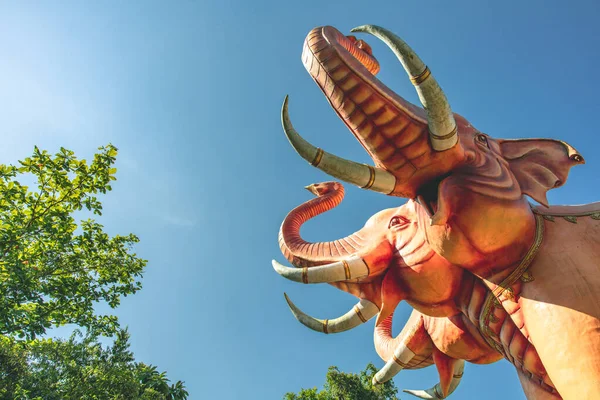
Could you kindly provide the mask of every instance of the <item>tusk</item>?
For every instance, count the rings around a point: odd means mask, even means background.
[[[391,379],[403,369],[407,367],[409,363],[416,354],[403,343],[400,343],[396,349],[392,357],[381,370],[377,372],[372,381],[373,385],[376,385],[384,383]]]
[[[403,390],[403,392],[407,393],[419,398],[424,399],[430,400],[435,399],[444,399],[442,392],[441,394],[440,384],[438,383],[432,388],[425,390]]]
[[[274,260],[272,262],[273,267],[278,274],[293,281],[305,283],[330,283],[365,277],[369,275],[369,268],[363,259],[357,256],[352,256],[347,259],[329,264],[314,267],[292,268],[283,265]]]
[[[429,389],[425,390],[402,390],[406,393],[413,395],[422,399],[443,399],[447,397],[444,397],[439,383],[433,387]],[[462,378],[464,370],[464,360],[458,360],[451,383],[449,388],[448,395],[452,394],[458,386]]]
[[[361,164],[338,157],[312,145],[299,135],[293,127],[288,114],[288,96],[286,96],[282,108],[281,116],[283,128],[286,135],[291,144],[300,156],[311,164],[329,175],[362,188],[386,194],[390,194],[394,190],[396,183],[396,178],[392,174],[381,168]]]
[[[331,320],[326,319],[322,320],[314,318],[306,314],[302,311],[290,300],[288,296],[284,293],[285,298],[292,312],[297,320],[305,326],[315,331],[327,334],[332,333],[338,333],[352,329],[366,322],[376,315],[379,310],[375,304],[365,299],[361,299],[352,309],[342,316]]]
[[[451,108],[444,93],[428,68],[416,54],[403,40],[393,33],[383,28],[372,25],[364,25],[350,30],[354,32],[365,32],[375,36],[387,44],[401,62],[414,85],[424,108],[427,112],[431,143],[435,151],[442,151],[450,149],[458,142],[457,127]]]

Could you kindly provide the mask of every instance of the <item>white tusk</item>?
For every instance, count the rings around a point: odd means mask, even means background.
[[[396,177],[384,169],[363,164],[344,159],[334,155],[314,146],[299,135],[292,125],[288,112],[288,97],[286,96],[282,108],[281,114],[283,129],[288,139],[298,154],[312,165],[333,177],[358,186],[362,188],[386,194],[390,194],[394,190],[396,183]]]
[[[375,36],[387,44],[402,64],[414,85],[423,106],[427,112],[431,143],[435,151],[443,151],[451,148],[458,142],[457,127],[450,105],[443,91],[427,67],[413,50],[398,36],[384,28],[372,25],[365,25],[350,30],[354,32],[365,32]]]
[[[317,319],[306,314],[301,310],[290,300],[288,296],[284,293],[285,298],[293,314],[298,321],[307,327],[315,331],[327,334],[332,333],[338,333],[352,329],[368,321],[378,313],[379,309],[375,304],[365,299],[361,299],[352,309],[342,316],[334,319],[326,320]]]
[[[373,384],[375,385],[384,383],[391,379],[403,369],[407,367],[409,363],[416,354],[403,343],[400,343],[396,349],[391,359],[387,361],[384,367],[379,371],[376,374],[373,378]]]
[[[429,399],[440,400],[445,398],[442,393],[439,382],[433,387],[426,390],[403,390],[404,392],[415,396],[422,399]],[[448,393],[448,396],[453,393],[458,386],[462,378],[464,370],[464,360],[459,360],[456,364],[452,381],[451,382]]]
[[[369,268],[362,258],[356,256],[352,256],[345,260],[336,262],[330,264],[312,267],[294,268],[288,267],[281,264],[274,260],[272,262],[273,267],[277,273],[284,277],[293,281],[305,283],[328,283],[351,280],[352,279],[365,277],[369,275]]]

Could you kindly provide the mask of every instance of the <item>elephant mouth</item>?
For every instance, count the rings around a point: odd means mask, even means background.
[[[381,69],[368,44],[351,36],[346,36],[330,25],[313,29],[305,39],[302,56],[303,64],[340,118],[368,153],[376,166],[365,172],[359,167],[353,165],[351,169],[360,172],[344,175],[339,171],[350,171],[349,167],[340,164],[340,159],[331,157],[322,162],[321,154],[312,152],[310,157],[303,155],[313,165],[338,178],[365,188],[391,195],[407,198],[415,198],[420,191],[426,199],[430,196],[432,181],[453,170],[463,162],[464,154],[462,147],[457,144],[457,126],[444,94],[428,69],[409,48],[405,49],[408,54],[400,58],[421,99],[428,107],[422,108],[412,104],[391,90],[375,76]],[[356,32],[370,33],[385,41],[390,34],[375,27],[366,26],[355,28]]]
[[[414,200],[426,211],[427,215],[431,218],[437,213],[438,209],[439,193],[439,189],[442,182],[447,178],[448,178],[449,174],[445,174],[445,175],[434,179],[422,185]]]
[[[424,110],[410,103],[392,91],[375,76],[380,70],[378,62],[365,42],[352,36],[346,36],[331,26],[314,28],[305,39],[302,57],[303,64],[323,92],[335,111],[378,166],[382,166],[397,177],[409,177],[415,172],[415,166],[405,154],[412,153],[409,157],[418,159],[424,150],[416,138],[427,134],[427,117]],[[393,152],[398,146],[406,149],[401,152]]]

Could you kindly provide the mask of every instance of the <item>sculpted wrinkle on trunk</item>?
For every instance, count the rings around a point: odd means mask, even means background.
[[[328,182],[321,184],[308,186],[307,189],[318,197],[300,205],[292,210],[285,219],[280,229],[279,236],[280,249],[285,257],[293,264],[297,266],[310,266],[344,259],[355,253],[366,244],[366,236],[359,231],[349,236],[334,241],[324,242],[307,242],[300,236],[300,228],[307,221],[321,214],[334,208],[340,204],[344,196],[344,189],[342,185],[336,182]]]

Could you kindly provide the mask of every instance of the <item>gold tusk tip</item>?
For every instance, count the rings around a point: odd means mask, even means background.
[[[309,191],[311,193],[316,196],[319,196],[318,192],[316,191],[315,184],[310,184],[312,185],[305,186],[305,189]]]

